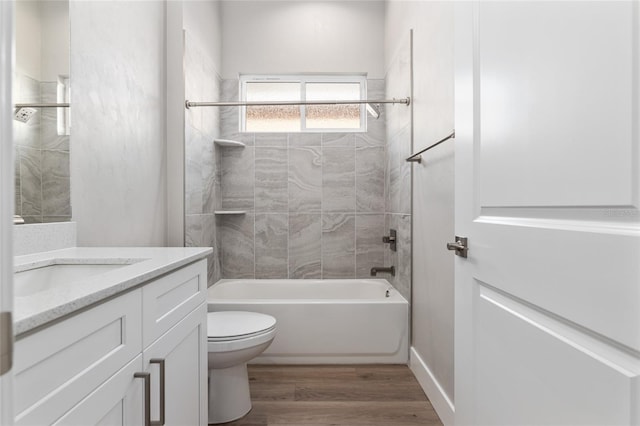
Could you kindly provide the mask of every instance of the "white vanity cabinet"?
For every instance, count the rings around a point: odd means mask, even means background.
[[[202,260],[195,269],[187,267],[142,288],[144,361],[145,371],[150,372],[152,379],[161,377],[164,365],[164,411],[161,406],[162,398],[160,380],[151,380],[151,417],[154,422],[163,419],[166,426],[198,425],[207,423],[207,307],[206,303],[207,275],[206,261]]]
[[[207,275],[206,260],[199,260],[140,286],[18,338],[15,345],[14,385],[16,425],[145,425],[149,409],[150,421],[164,420],[165,425],[205,425],[207,421],[207,394],[206,301]],[[146,392],[147,380],[150,393]]]

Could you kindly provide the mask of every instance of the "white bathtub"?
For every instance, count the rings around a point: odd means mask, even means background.
[[[385,279],[331,280],[272,280],[222,279],[208,289],[208,311],[240,310],[265,313],[274,316],[277,321],[275,338],[271,346],[253,362],[259,363],[288,364],[366,363],[406,363],[408,358],[408,303]]]

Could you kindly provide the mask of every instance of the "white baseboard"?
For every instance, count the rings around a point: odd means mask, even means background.
[[[455,411],[453,403],[446,394],[441,386],[415,349],[414,347],[411,347],[410,354],[409,366],[422,388],[426,394],[435,410],[445,426],[454,426],[454,413]]]

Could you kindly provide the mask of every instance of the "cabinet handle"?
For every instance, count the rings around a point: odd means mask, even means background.
[[[150,364],[159,364],[160,370],[160,417],[159,421],[152,421],[150,426],[163,426],[165,423],[165,361],[166,360],[162,359],[155,358],[150,360]]]
[[[151,417],[151,398],[150,394],[151,390],[150,381],[150,372],[134,372],[134,378],[142,378],[144,381],[144,392],[145,396],[144,405],[144,415],[145,419],[144,422],[145,426],[152,426]]]

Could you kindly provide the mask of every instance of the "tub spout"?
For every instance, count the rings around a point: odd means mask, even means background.
[[[376,276],[378,272],[379,273],[388,273],[392,275],[390,276],[395,276],[395,269],[394,265],[389,267],[372,267],[370,272],[371,276]]]

